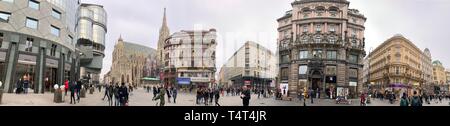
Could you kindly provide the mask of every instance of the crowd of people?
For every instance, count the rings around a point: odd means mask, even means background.
[[[196,104],[198,105],[203,104],[207,106],[208,105],[213,105],[213,98],[215,102],[215,106],[220,106],[219,101],[220,96],[221,92],[223,89],[215,88],[208,88],[202,87],[197,89],[196,98]]]
[[[116,84],[112,85],[113,84],[109,84],[105,86],[105,92],[102,100],[105,100],[105,96],[106,97],[109,104],[109,106],[128,106],[129,100],[129,96],[132,91],[133,93],[134,87],[130,85],[127,87],[125,83],[121,83],[120,87],[118,83],[117,82]],[[101,90],[100,88],[99,91]]]

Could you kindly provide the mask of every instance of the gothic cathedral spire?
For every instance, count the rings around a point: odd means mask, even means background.
[[[157,58],[159,63],[163,63],[164,55],[163,56],[164,43],[166,39],[170,36],[170,31],[167,25],[166,10],[166,8],[164,8],[164,13],[162,25],[160,29],[159,38],[157,48]]]

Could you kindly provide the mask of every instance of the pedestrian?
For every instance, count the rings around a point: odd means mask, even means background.
[[[69,82],[70,81],[66,80],[64,85],[65,85],[64,89],[65,87],[65,94],[67,97],[67,93],[69,89]]]
[[[19,79],[16,84],[16,94],[20,94],[21,93],[23,89],[22,88],[22,83],[21,79]]]
[[[260,99],[260,94],[261,96],[260,91],[258,88],[256,92],[258,95],[258,99]]]
[[[209,91],[209,98],[210,102],[209,100],[211,106],[212,104],[212,102],[214,98],[214,90],[210,88]]]
[[[157,93],[158,93],[157,90],[156,86],[153,86],[152,88],[153,94],[153,98],[156,97]]]
[[[200,89],[197,89],[196,94],[196,103],[197,105],[200,104],[200,97],[201,93]]]
[[[400,106],[409,106],[409,102],[407,98],[406,93],[403,93],[403,96],[401,97]]]
[[[176,103],[177,92],[178,92],[176,88],[173,88],[172,93],[173,98],[173,102]]]
[[[240,96],[243,101],[243,106],[249,106],[249,102],[251,98],[250,92],[247,87],[248,86],[243,86],[243,90],[241,96]]]
[[[109,84],[107,90],[108,94],[108,98],[109,106],[113,106],[114,91],[114,84],[113,86],[111,82],[110,86]]]
[[[165,95],[166,91],[162,89],[161,89],[158,95],[152,99],[153,101],[160,100],[159,105],[160,106],[164,106],[165,104]]]
[[[116,84],[114,89],[114,93],[115,101],[114,100],[115,106],[119,106],[120,104],[119,100],[120,102],[119,90],[119,86],[120,85]]]
[[[361,91],[360,102],[360,106],[364,106],[366,105],[365,101],[366,103],[366,98],[364,93],[362,92]]]
[[[171,103],[170,98],[171,100],[171,93],[170,88],[167,88],[165,89],[167,93],[166,92],[168,99],[168,103]]]
[[[220,106],[219,102],[219,98],[220,96],[219,91],[216,91],[215,96],[215,104],[216,106]]]
[[[81,92],[80,94],[82,87],[82,82],[80,81],[78,81],[75,87],[76,89],[77,97],[77,101],[80,102],[80,96]]]
[[[205,105],[207,106],[208,105],[208,101],[209,97],[208,89],[205,88],[203,91],[203,96]]]
[[[72,82],[72,84],[70,86],[70,94],[71,92],[70,100],[70,104],[73,104],[71,103],[76,104],[75,94],[76,90],[75,87],[76,89],[76,82]]]
[[[422,106],[422,103],[420,103],[420,99],[419,96],[418,96],[416,91],[414,91],[413,95],[414,93],[414,95],[411,101],[411,106],[416,106],[414,107],[421,106]]]
[[[311,104],[314,104],[314,100],[313,102],[314,96],[314,92],[311,88],[309,91],[309,97],[311,101]]]
[[[106,96],[107,97],[109,102],[109,96],[108,98],[109,94],[108,95],[109,91],[109,85],[107,85],[105,90],[104,97],[101,99],[104,100]]]
[[[303,95],[302,97],[302,91],[301,91],[299,92],[298,92],[297,96],[299,101],[303,101],[302,100]]]
[[[127,106],[128,101],[128,97],[129,93],[128,91],[129,91],[127,87],[126,85],[125,87],[125,83],[122,83],[122,85],[119,89],[120,106]]]
[[[28,92],[29,84],[29,80],[25,79],[23,80],[24,92],[26,95]]]

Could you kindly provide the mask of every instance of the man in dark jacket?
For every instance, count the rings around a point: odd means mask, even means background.
[[[247,87],[248,86],[243,86],[243,90],[241,96],[242,101],[243,99],[243,106],[249,106],[249,102],[251,98],[250,93],[250,92]]]
[[[215,95],[214,99],[215,97],[215,102],[216,106],[220,106],[219,102],[220,92],[219,90],[216,90],[214,94],[215,94],[214,97]]]
[[[152,88],[153,94],[153,98],[155,98],[157,93],[158,93],[157,90],[156,86],[153,86],[153,90]]]
[[[73,104],[76,104],[75,94],[76,90],[75,87],[76,89],[76,83],[75,82],[71,82],[73,83],[69,85],[70,92],[71,94],[70,99],[70,103],[71,105],[73,100]]]
[[[129,92],[128,94],[128,89],[125,85],[125,83],[122,83],[122,85],[119,89],[120,107],[121,106],[125,106],[126,104],[127,102],[128,104],[128,96]]]
[[[81,92],[80,94],[82,87],[82,82],[80,81],[78,81],[75,87],[75,88],[77,95],[77,101],[80,102],[80,96]]]

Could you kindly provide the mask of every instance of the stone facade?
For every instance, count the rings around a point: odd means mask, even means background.
[[[394,91],[399,97],[403,93],[408,93],[412,96],[413,91],[418,91],[419,93],[424,90],[428,90],[429,87],[425,79],[425,73],[429,73],[422,68],[427,66],[422,63],[432,61],[428,54],[430,53],[426,51],[423,52],[411,42],[411,41],[400,35],[395,35],[395,36],[387,40],[378,47],[369,55],[370,75],[370,82],[374,84],[372,89],[383,93],[387,90],[390,91]]]
[[[442,85],[446,83],[447,81],[445,69],[442,64],[439,60],[435,60],[437,61],[433,61],[433,83],[438,85]]]
[[[215,57],[216,45],[217,45],[216,40],[217,35],[215,29],[211,29],[209,30],[200,30],[188,31],[184,30],[177,32],[173,34],[165,41],[164,52],[164,73],[162,81],[167,86],[188,86],[207,87],[211,87],[214,82],[215,84],[216,61]]]
[[[362,70],[362,60],[365,55],[364,47],[365,45],[364,31],[365,29],[364,25],[366,18],[355,9],[349,9],[349,2],[345,0],[300,0],[292,3],[293,9],[289,11],[282,17],[277,20],[279,24],[278,30],[279,34],[278,38],[278,42],[280,78],[279,84],[289,84],[289,94],[294,97],[302,89],[308,89],[319,90],[324,98],[329,94],[356,97],[361,89],[362,85],[358,78]]]
[[[135,44],[130,42],[126,42],[120,37],[114,48],[113,55],[113,60],[111,69],[110,74],[110,83],[115,84],[125,83],[128,85],[141,86],[143,82],[142,83],[142,78],[147,77],[146,73],[149,69],[155,71],[155,67],[147,66],[150,62],[156,62],[156,50],[142,45]]]

